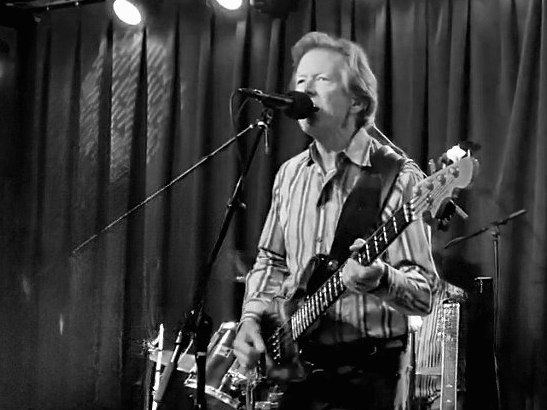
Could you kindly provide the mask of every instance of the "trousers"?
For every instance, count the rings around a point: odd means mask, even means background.
[[[323,349],[315,347],[310,349],[303,348],[303,359],[314,364],[314,369],[305,380],[291,383],[286,387],[279,406],[280,410],[393,410],[399,374],[401,357],[405,346],[404,342],[387,344],[383,341],[379,348],[359,349],[360,346],[344,346]]]

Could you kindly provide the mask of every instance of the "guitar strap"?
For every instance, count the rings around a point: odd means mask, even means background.
[[[358,238],[367,238],[381,221],[381,213],[394,186],[398,175],[403,165],[409,160],[396,153],[389,146],[382,146],[371,155],[371,167],[363,170],[361,175],[344,203],[337,225],[329,256],[340,263],[346,260],[350,255],[349,247]]]

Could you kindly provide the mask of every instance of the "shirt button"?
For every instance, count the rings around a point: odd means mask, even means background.
[[[322,238],[320,237],[319,236],[316,240],[317,243],[321,243],[322,242]]]

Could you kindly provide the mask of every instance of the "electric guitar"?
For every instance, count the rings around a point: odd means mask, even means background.
[[[341,272],[345,262],[340,264],[326,255],[316,254],[308,263],[302,276],[307,285],[298,287],[306,292],[298,291],[289,299],[278,297],[274,298],[271,308],[262,319],[261,329],[269,359],[265,370],[267,379],[282,383],[302,379],[306,376],[307,372],[299,357],[298,341],[312,326],[317,320],[345,291],[346,287],[342,281]],[[412,199],[406,203],[376,230],[359,250],[352,253],[350,257],[366,267],[385,252],[388,246],[414,221],[420,218],[430,224],[441,214],[444,207],[451,199],[457,196],[458,191],[469,186],[478,170],[478,161],[469,155],[443,168],[421,181],[414,187]]]

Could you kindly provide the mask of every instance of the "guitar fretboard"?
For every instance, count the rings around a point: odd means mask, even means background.
[[[293,339],[295,340],[311,326],[342,294],[346,290],[346,286],[342,283],[341,272],[341,267],[313,294],[306,298],[304,302],[293,314],[290,319]],[[406,227],[415,219],[413,205],[411,201],[398,210],[371,235],[360,250],[350,256],[364,266],[368,265],[378,258]]]

